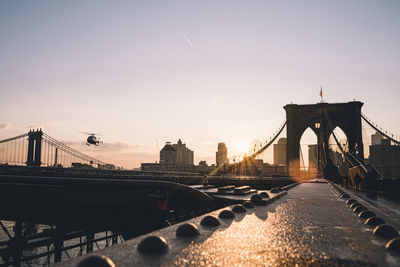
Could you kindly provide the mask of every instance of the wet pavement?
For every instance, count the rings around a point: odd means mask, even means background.
[[[199,229],[200,235],[196,237],[184,238],[176,236],[175,232],[180,224],[176,225],[127,241],[122,244],[92,253],[107,256],[112,259],[117,266],[297,266],[400,266],[400,254],[386,250],[385,245],[387,240],[372,235],[373,229],[363,224],[363,220],[359,219],[338,195],[334,192],[328,183],[307,183],[296,186],[278,200],[266,206],[257,206],[243,214],[236,213],[235,219],[219,219],[222,225],[214,227],[207,227],[200,225],[200,220],[207,215],[190,220]],[[137,246],[142,239],[150,235],[156,235],[164,237],[170,247],[166,252],[159,254],[142,254],[137,251]],[[59,266],[72,266],[81,261],[83,257],[60,263]],[[221,210],[208,214],[217,217]]]

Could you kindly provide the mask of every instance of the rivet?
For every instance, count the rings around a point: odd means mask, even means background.
[[[367,219],[371,217],[375,216],[375,212],[374,214],[373,212],[368,210],[363,210],[365,211],[360,212],[358,216],[358,217],[363,219]]]
[[[278,187],[276,187],[270,190],[272,194],[273,193],[279,193],[280,192],[280,188]]]
[[[246,211],[246,210],[243,205],[239,204],[235,205],[232,209],[232,211],[235,213],[245,213]]]
[[[350,205],[354,203],[356,203],[358,202],[353,199],[350,199],[345,202],[347,203],[345,204]]]
[[[343,193],[341,196],[341,198],[344,198],[347,199],[351,197],[346,193]]]
[[[397,237],[392,239],[386,244],[385,248],[386,247],[388,249],[393,251],[398,252],[400,253],[400,237]]]
[[[379,217],[375,216],[368,218],[365,222],[365,224],[371,226],[375,227],[377,226],[385,223],[385,221]]]
[[[139,244],[137,250],[142,253],[149,253],[147,254],[160,253],[164,252],[168,249],[168,245],[166,241],[163,237],[159,236],[148,236],[142,240]]]
[[[200,234],[198,229],[194,224],[190,223],[186,223],[181,225],[177,228],[176,233],[177,236],[186,237],[192,237],[197,236]]]
[[[231,211],[229,210],[224,210],[220,212],[218,217],[224,219],[230,219],[235,218],[235,214]]]
[[[258,201],[262,200],[261,196],[258,194],[253,194],[250,199],[252,202]]]
[[[360,205],[360,206],[355,207],[353,210],[353,212],[357,213],[361,213],[359,212],[367,210],[366,208]]]
[[[358,206],[360,206],[362,205],[357,202],[354,203],[350,205],[350,208],[353,209]]]
[[[93,255],[94,256],[90,256],[82,260],[77,266],[78,267],[115,267],[115,265],[111,259],[105,256]]]
[[[213,216],[210,215],[205,217],[201,220],[200,224],[204,226],[208,226],[212,227],[219,226],[220,224],[219,220]]]
[[[386,224],[382,224],[377,226],[376,227],[373,231],[374,236],[375,235],[378,235],[384,238],[388,239],[392,239],[399,236],[399,234],[397,230],[390,225]]]
[[[254,207],[253,203],[249,201],[245,201],[242,205],[246,208],[249,209],[254,208]]]
[[[259,195],[263,198],[269,198],[269,194],[266,192],[261,192]]]

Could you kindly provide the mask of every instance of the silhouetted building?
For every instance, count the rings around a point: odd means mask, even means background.
[[[316,144],[312,144],[314,145],[308,145],[308,156],[309,166],[312,168],[317,168],[318,166],[318,145]]]
[[[286,149],[287,139],[285,138],[280,138],[277,143],[278,144],[274,144],[273,148],[274,158],[274,164],[277,165],[286,165]]]
[[[161,149],[160,154],[160,163],[176,163],[177,161],[176,149],[172,146],[170,142],[166,142],[165,146]]]
[[[383,137],[381,133],[377,132],[376,133],[371,135],[371,145],[381,145],[382,143],[382,141]]]
[[[193,163],[194,152],[188,148],[183,144],[180,138],[176,144],[171,144],[171,142],[166,142],[165,146],[161,149],[160,154],[160,163],[141,163],[141,171],[164,171],[169,172],[167,171],[174,172],[195,172],[195,167]]]
[[[256,176],[262,177],[283,176],[287,176],[287,170],[286,165],[272,165],[268,163],[264,163],[262,159],[257,159],[250,157],[244,157],[242,161],[238,163],[233,164],[232,169],[232,173],[237,175]]]
[[[226,143],[218,143],[218,151],[216,153],[216,162],[217,166],[221,164],[225,164],[227,165],[229,164],[229,160],[227,156],[227,148],[225,144]]]
[[[400,178],[400,146],[392,146],[390,140],[383,138],[381,134],[377,133],[371,136],[372,144],[369,148],[370,152],[369,159],[370,164],[374,166],[385,178]]]
[[[318,163],[318,144],[308,145],[309,151],[308,149],[309,168],[308,172],[312,174],[317,173]],[[328,151],[330,160],[331,160],[333,164],[337,166],[341,166],[343,162],[343,160],[342,153],[329,149]]]
[[[180,138],[177,143],[172,145],[175,148],[176,152],[176,163],[180,164],[184,164],[193,165],[194,163],[194,152],[188,148],[187,149],[186,144],[183,144]]]
[[[194,173],[195,171],[195,165],[184,164],[172,163],[141,163],[141,171],[151,171],[170,172],[187,172]]]
[[[178,144],[171,144],[170,142],[166,142],[166,144],[162,149],[160,152],[160,163],[163,164],[174,164],[193,165],[194,159],[194,152],[185,146],[187,145],[182,143],[181,139],[179,139],[177,143]]]
[[[195,166],[195,172],[200,174],[205,175],[210,173],[217,167],[214,164],[210,166],[208,166],[206,161],[201,161],[200,160],[199,165]]]

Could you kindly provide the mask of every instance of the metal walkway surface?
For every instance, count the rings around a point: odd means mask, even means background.
[[[183,223],[192,223],[198,228],[200,235],[192,238],[176,236],[175,231],[182,223],[130,240],[122,244],[92,253],[109,257],[118,266],[297,266],[400,266],[400,254],[385,249],[386,239],[372,235],[372,228],[364,225],[362,220],[356,216],[345,202],[334,192],[329,183],[305,183],[293,188],[278,200],[266,206],[257,206],[241,214],[237,213],[234,219],[219,219],[221,225],[214,227],[208,227],[200,225],[200,221],[207,215],[212,215],[218,218],[219,210]],[[145,254],[137,252],[138,245],[146,236],[155,235],[165,238],[169,247],[165,253]],[[74,266],[90,254],[85,256],[60,263],[56,266]]]

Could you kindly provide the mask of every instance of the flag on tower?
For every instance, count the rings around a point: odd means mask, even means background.
[[[323,95],[322,91],[322,87],[321,85],[320,96],[322,100]]]

